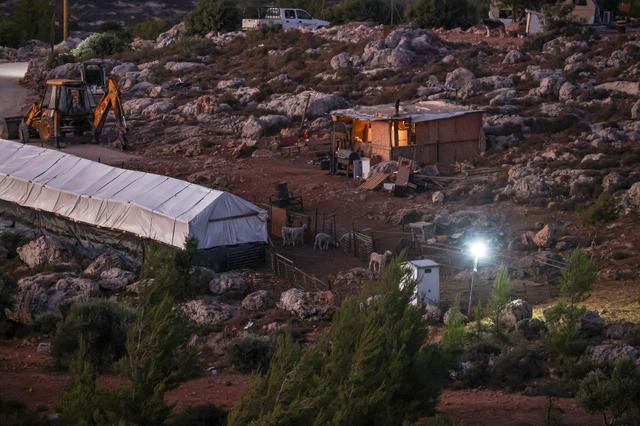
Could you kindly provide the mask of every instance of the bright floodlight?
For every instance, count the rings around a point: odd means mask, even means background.
[[[476,259],[480,259],[486,257],[487,255],[487,248],[486,244],[482,241],[478,240],[479,241],[475,241],[470,244],[470,252],[472,256]]]

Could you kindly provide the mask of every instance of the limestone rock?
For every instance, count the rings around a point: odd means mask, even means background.
[[[469,70],[463,67],[460,67],[450,72],[446,75],[445,85],[448,89],[456,91],[460,90],[471,82],[476,76]]]
[[[181,308],[186,317],[198,325],[211,326],[220,324],[230,319],[236,314],[237,307],[219,302],[212,297],[205,296],[200,298],[189,301],[181,305]]]
[[[249,291],[250,285],[244,276],[237,272],[232,272],[219,273],[209,282],[209,289],[213,294],[218,295],[229,293],[240,294],[245,294]]]
[[[435,191],[432,195],[432,203],[435,204],[444,204],[445,198],[445,194],[441,191]]]
[[[610,367],[614,366],[621,360],[627,358],[637,361],[640,357],[640,348],[628,345],[611,343],[607,343],[599,345],[586,347],[583,357],[597,367]]]
[[[536,246],[542,248],[548,248],[552,246],[554,239],[553,231],[549,224],[546,224],[541,230],[537,232],[533,238],[533,241]]]
[[[583,336],[588,337],[593,337],[602,335],[604,331],[605,327],[605,322],[600,316],[597,312],[591,311],[586,311],[580,319],[580,332]]]
[[[38,274],[18,280],[17,285],[17,291],[12,308],[5,310],[6,316],[12,320],[24,324],[29,324],[35,316],[48,312],[56,312],[62,303],[81,302],[86,301],[90,298],[99,294],[99,288],[96,282],[86,278],[81,278],[69,273],[53,273],[49,274]]]
[[[305,292],[306,291],[296,288],[291,288],[281,294],[278,308],[289,312],[297,316],[302,319],[330,319],[335,310],[335,303],[333,293],[330,291]]]
[[[241,305],[245,310],[252,311],[263,311],[271,308],[275,306],[275,301],[272,293],[266,290],[259,290],[249,294],[242,300]]]
[[[101,288],[110,291],[119,291],[124,289],[128,285],[135,281],[135,275],[133,272],[127,271],[117,267],[113,267],[103,271],[100,275],[98,283]]]
[[[69,263],[72,259],[72,253],[69,247],[56,238],[48,236],[42,236],[37,239],[32,241],[18,248],[17,252],[21,260],[31,268],[36,266],[45,264],[54,265],[65,263]]]
[[[517,299],[510,302],[506,305],[504,310],[502,314],[502,320],[511,328],[515,327],[517,323],[525,319],[532,319],[532,309],[530,305],[525,300],[521,299]]]

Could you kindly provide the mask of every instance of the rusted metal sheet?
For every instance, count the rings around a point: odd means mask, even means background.
[[[282,227],[287,225],[287,211],[285,208],[273,207],[271,209],[271,235],[278,237],[281,237],[282,231]]]
[[[374,190],[376,189],[389,178],[390,174],[388,173],[377,173],[372,175],[364,182],[359,186],[360,189],[369,190]]]

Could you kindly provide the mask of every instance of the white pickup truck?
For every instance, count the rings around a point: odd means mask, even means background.
[[[307,11],[300,9],[287,8],[267,7],[267,8],[258,9],[258,18],[242,19],[242,30],[251,30],[278,25],[284,30],[293,29],[306,29],[313,30],[321,27],[325,27],[331,24],[327,21],[313,18]]]

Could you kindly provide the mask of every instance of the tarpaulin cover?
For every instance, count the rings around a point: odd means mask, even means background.
[[[187,237],[198,239],[198,248],[203,249],[220,246],[267,241],[267,215],[265,211],[238,196],[165,176],[117,168],[81,158],[55,150],[36,147],[0,139],[0,199],[25,207],[53,213],[68,219],[100,227],[122,231],[182,248]]]

